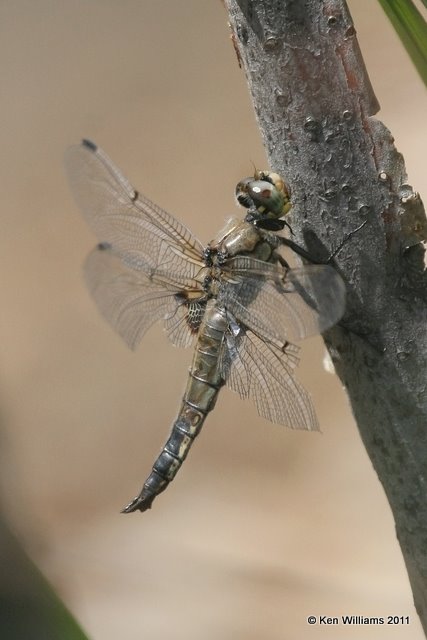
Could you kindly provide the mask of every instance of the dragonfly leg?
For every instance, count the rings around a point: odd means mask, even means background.
[[[342,241],[338,246],[329,256],[326,260],[320,260],[316,259],[305,249],[292,240],[288,238],[280,238],[281,244],[288,247],[298,255],[305,259],[313,264],[329,264],[336,256],[351,237],[361,229],[364,227],[368,220],[365,220],[355,229],[347,233],[344,237]]]
[[[325,262],[314,259],[312,255],[307,251],[295,242],[288,238],[280,237],[280,241],[283,246],[289,247],[292,251],[301,257],[314,264],[322,264]]]
[[[290,266],[284,257],[279,254],[278,252],[274,251],[273,253],[273,257],[275,261],[279,264],[287,271],[290,269]]]

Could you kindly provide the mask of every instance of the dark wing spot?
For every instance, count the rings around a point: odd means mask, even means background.
[[[97,245],[97,249],[101,251],[108,250],[112,248],[112,245],[106,242],[102,242]]]
[[[93,152],[96,152],[98,148],[96,144],[91,141],[87,139],[82,139],[82,145],[87,148]]]

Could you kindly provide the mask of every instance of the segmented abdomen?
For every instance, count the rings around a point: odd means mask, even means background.
[[[173,425],[170,436],[153,466],[151,473],[145,482],[141,492],[123,511],[127,513],[138,510],[144,511],[150,508],[155,497],[164,490],[173,479],[184,461],[193,442],[200,431],[206,416],[213,408],[220,388],[224,382],[219,371],[219,358],[227,325],[225,310],[219,306],[213,300],[208,302],[204,316],[200,327],[192,364],[189,371],[188,381],[179,413]]]

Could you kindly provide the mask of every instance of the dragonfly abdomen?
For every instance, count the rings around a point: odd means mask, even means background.
[[[199,433],[205,419],[205,415],[198,412],[183,402],[178,418],[174,423],[169,438],[155,462],[151,472],[144,484],[141,492],[131,503],[124,508],[122,512],[129,513],[137,510],[144,511],[150,508],[155,497],[165,490],[175,476],[185,459],[194,439]]]
[[[207,306],[203,320],[201,324],[192,364],[189,371],[188,381],[179,413],[177,418],[173,425],[170,436],[154,464],[151,473],[145,482],[141,493],[122,511],[126,513],[138,510],[144,511],[150,508],[155,497],[165,490],[168,485],[174,478],[186,457],[193,442],[201,429],[207,414],[213,409],[220,388],[224,383],[220,373],[219,356],[227,326],[225,311],[211,300]]]

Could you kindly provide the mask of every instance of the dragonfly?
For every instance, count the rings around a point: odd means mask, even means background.
[[[162,319],[167,335],[173,344],[182,347],[195,346],[184,395],[170,434],[139,494],[122,511],[126,513],[150,509],[154,500],[175,477],[215,403],[220,390],[224,385],[244,398],[253,399],[260,417],[296,429],[317,430],[318,423],[310,396],[294,376],[299,359],[299,347],[295,344],[307,336],[322,333],[340,320],[345,309],[345,286],[339,274],[328,264],[306,264],[291,269],[280,248],[287,246],[307,260],[310,256],[282,232],[287,223],[285,218],[291,206],[288,187],[277,173],[257,170],[254,175],[240,181],[236,188],[237,201],[246,209],[244,219],[233,217],[205,248],[183,224],[135,189],[115,166],[103,150],[90,141],[84,139],[81,144],[70,147],[66,152],[65,165],[74,198],[100,242],[89,255],[84,265],[86,283],[99,311],[131,349],[135,349],[151,325]]]

